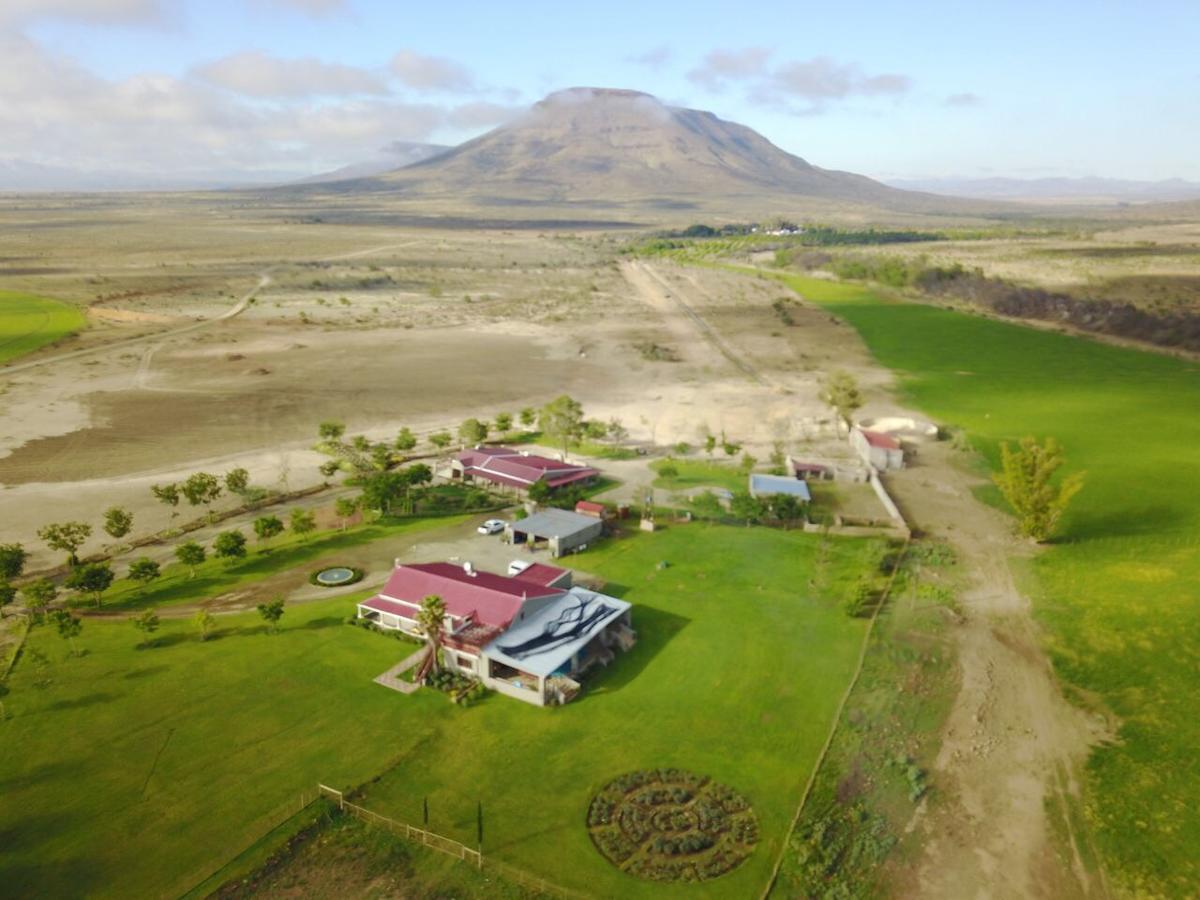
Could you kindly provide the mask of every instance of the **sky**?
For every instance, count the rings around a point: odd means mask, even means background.
[[[306,175],[387,155],[396,142],[456,143],[496,126],[553,90],[574,86],[634,88],[750,126],[784,149],[817,164],[883,178],[1100,176],[1131,179],[1200,178],[1200,19],[1195,0],[1042,0],[791,2],[541,2],[366,0],[0,0],[0,189],[66,172],[141,183],[216,183]]]

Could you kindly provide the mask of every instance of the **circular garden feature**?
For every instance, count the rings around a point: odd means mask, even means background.
[[[336,566],[323,569],[315,573],[310,579],[311,583],[325,587],[339,587],[352,584],[362,579],[364,572],[355,568],[343,566]]]
[[[736,868],[749,856],[758,840],[757,818],[747,800],[731,788],[694,773],[676,769],[652,769],[632,772],[614,779],[593,798],[588,813],[588,827],[593,843],[610,862],[630,875],[661,882],[688,882],[715,878]]]

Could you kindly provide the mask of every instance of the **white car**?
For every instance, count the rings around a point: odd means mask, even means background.
[[[520,574],[534,564],[530,561],[517,559],[511,561],[508,566],[507,571],[508,576],[512,577]]]
[[[506,524],[503,520],[493,519],[489,519],[477,527],[477,533],[485,535],[490,535],[502,532],[505,528]]]

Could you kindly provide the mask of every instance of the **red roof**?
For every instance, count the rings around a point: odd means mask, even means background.
[[[592,501],[584,500],[579,500],[574,508],[576,512],[601,516],[606,512],[606,508],[604,504]]]
[[[566,575],[569,574],[567,570],[554,566],[542,563],[534,563],[515,576],[512,576],[519,581],[528,581],[535,584],[548,587],[552,586]]]
[[[462,567],[449,563],[398,565],[379,594],[364,605],[412,618],[416,610],[394,603],[402,600],[418,608],[426,596],[437,595],[444,601],[448,615],[460,619],[470,618],[478,624],[506,627],[516,616],[527,598],[557,595],[561,590],[530,581],[479,571],[468,574]],[[389,601],[396,608],[386,608]]]
[[[461,452],[457,457],[467,474],[498,483],[519,488],[526,488],[538,481],[543,481],[551,487],[558,487],[597,476],[599,472],[594,468],[575,465],[536,455],[528,455],[509,448],[497,447],[481,447]]]
[[[892,450],[902,449],[899,441],[892,436],[879,432],[863,429],[861,432],[869,445],[878,448]]]

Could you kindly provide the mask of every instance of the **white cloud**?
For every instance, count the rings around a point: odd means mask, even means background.
[[[669,45],[663,44],[639,54],[633,54],[625,57],[625,61],[657,70],[661,68],[671,60],[673,54]]]
[[[392,58],[391,67],[397,78],[408,87],[416,90],[425,91],[469,92],[475,89],[474,77],[468,69],[455,61],[440,57],[422,55],[410,50],[401,50]]]
[[[165,18],[164,4],[159,0],[0,0],[0,23],[17,23],[42,19],[72,19],[101,24],[145,24],[158,22]]]
[[[269,56],[259,51],[245,51],[194,68],[193,74],[206,82],[252,97],[267,98],[295,98],[319,96],[378,95],[389,93],[387,86],[381,78],[365,69],[322,61],[311,57],[287,59]]]
[[[857,65],[839,63],[827,57],[817,57],[810,60],[787,63],[773,72],[766,87],[781,94],[815,102],[842,99],[855,95],[903,94],[909,90],[911,82],[907,76],[895,74],[864,76]]]
[[[951,94],[944,99],[944,105],[948,107],[965,108],[971,108],[983,105],[983,98],[974,93],[967,92]]]
[[[688,73],[688,79],[712,90],[721,90],[727,81],[739,81],[763,75],[772,51],[762,47],[751,47],[740,50],[714,50],[707,55],[699,66]]]
[[[291,10],[313,16],[325,16],[348,8],[348,0],[255,0],[261,5],[267,5]]]

